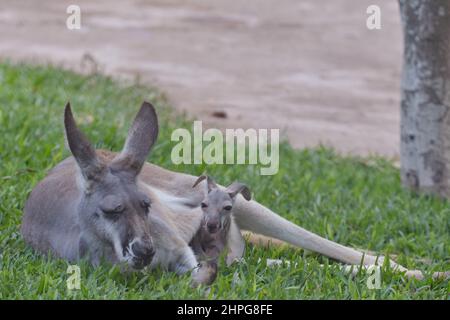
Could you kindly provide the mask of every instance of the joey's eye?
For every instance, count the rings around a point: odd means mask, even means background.
[[[209,206],[204,202],[202,202],[201,205],[202,208],[206,208]]]
[[[233,208],[232,207],[231,205],[228,205],[223,208],[223,209],[227,211],[229,211]]]

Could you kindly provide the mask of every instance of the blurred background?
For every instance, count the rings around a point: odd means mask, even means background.
[[[340,153],[361,155],[376,154],[392,158],[399,158],[399,131],[400,81],[402,54],[402,39],[398,1],[380,0],[301,0],[264,1],[226,0],[146,0],[98,1],[76,0],[67,1],[55,0],[26,1],[22,0],[2,0],[0,6],[0,57],[18,61],[55,64],[84,73],[98,72],[158,87],[163,91],[176,109],[204,122],[204,127],[233,128],[279,128],[296,148],[321,144],[334,147]],[[67,6],[75,4],[81,8],[81,30],[70,30],[66,28]],[[381,30],[370,30],[366,27],[367,7],[376,3],[381,9]]]

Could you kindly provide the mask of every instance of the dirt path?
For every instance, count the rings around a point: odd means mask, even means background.
[[[0,5],[0,56],[44,62],[48,60],[80,71],[82,57],[87,53],[96,59],[105,73],[120,76],[138,76],[144,81],[162,88],[176,108],[184,110],[205,122],[205,126],[226,127],[281,128],[295,147],[312,146],[321,142],[332,146],[344,153],[364,154],[375,153],[395,158],[399,152],[399,82],[401,66],[401,33],[397,2],[390,0],[377,1],[355,0],[307,0],[255,1],[203,0],[117,1],[111,6],[111,1],[3,0]],[[67,5],[77,3],[82,9],[82,30],[70,32],[65,26]],[[367,5],[375,3],[381,6],[382,13],[382,30],[370,31],[365,26]],[[224,111],[227,116],[226,120],[212,115],[215,111]]]

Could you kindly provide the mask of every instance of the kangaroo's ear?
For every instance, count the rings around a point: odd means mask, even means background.
[[[193,188],[197,186],[200,182],[206,179],[207,179],[207,186],[208,194],[212,189],[217,188],[217,187],[216,183],[208,176],[203,174],[204,175],[199,176],[195,183],[194,182]]]
[[[86,137],[78,128],[75,122],[71,109],[70,103],[68,102],[65,108],[64,121],[67,142],[70,150],[77,162],[83,176],[87,180],[97,180],[102,174],[104,166],[98,161],[95,150],[94,148]]]
[[[229,186],[227,187],[226,191],[233,199],[239,193],[241,193],[244,198],[248,201],[251,200],[251,194],[250,190],[245,184],[238,182],[234,182]]]
[[[159,132],[157,115],[153,106],[149,102],[144,102],[135,118],[133,123],[130,129],[123,149],[119,155],[112,161],[111,166],[114,169],[128,171],[135,175],[138,175],[151,149],[157,138]]]
[[[194,188],[202,181],[208,178],[207,177],[206,175],[202,175],[198,177],[198,178],[193,185],[192,188]]]

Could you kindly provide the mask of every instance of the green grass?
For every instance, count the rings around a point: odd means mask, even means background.
[[[100,299],[168,299],[172,298],[277,299],[448,299],[449,281],[432,281],[429,276],[421,281],[404,279],[387,268],[383,268],[381,290],[369,290],[366,285],[367,277],[363,273],[353,278],[340,271],[337,263],[320,256],[299,250],[275,248],[269,250],[248,246],[244,263],[230,267],[221,266],[219,277],[208,294],[204,289],[190,289],[188,276],[179,276],[159,270],[122,274],[117,267],[105,266],[94,268],[84,262],[80,263],[82,275],[80,291],[69,291],[66,287],[68,262],[40,255],[26,246],[19,232],[23,206],[31,190],[50,168],[70,154],[65,150],[62,122],[63,106],[70,99],[77,119],[90,138],[98,147],[120,150],[125,138],[129,123],[143,100],[149,100],[157,106],[161,121],[161,134],[149,160],[154,163],[175,170],[199,174],[206,169],[224,185],[236,179],[246,182],[251,188],[256,199],[296,223],[327,238],[349,246],[368,249],[386,254],[399,254],[397,261],[410,268],[427,271],[450,270],[449,227],[450,208],[448,202],[433,197],[417,196],[402,189],[398,170],[385,160],[342,157],[328,149],[294,150],[284,142],[280,149],[280,171],[274,176],[259,176],[259,167],[239,165],[233,166],[176,166],[171,163],[169,155],[174,144],[169,140],[173,129],[192,125],[185,119],[173,116],[164,98],[153,89],[116,83],[110,79],[96,75],[85,77],[51,67],[36,67],[2,62],[0,66],[0,299],[66,299],[77,298]],[[263,262],[267,258],[282,258],[298,262],[296,267],[282,266],[268,269]],[[241,283],[232,283],[234,273],[240,275]],[[421,258],[431,260],[427,264]]]

